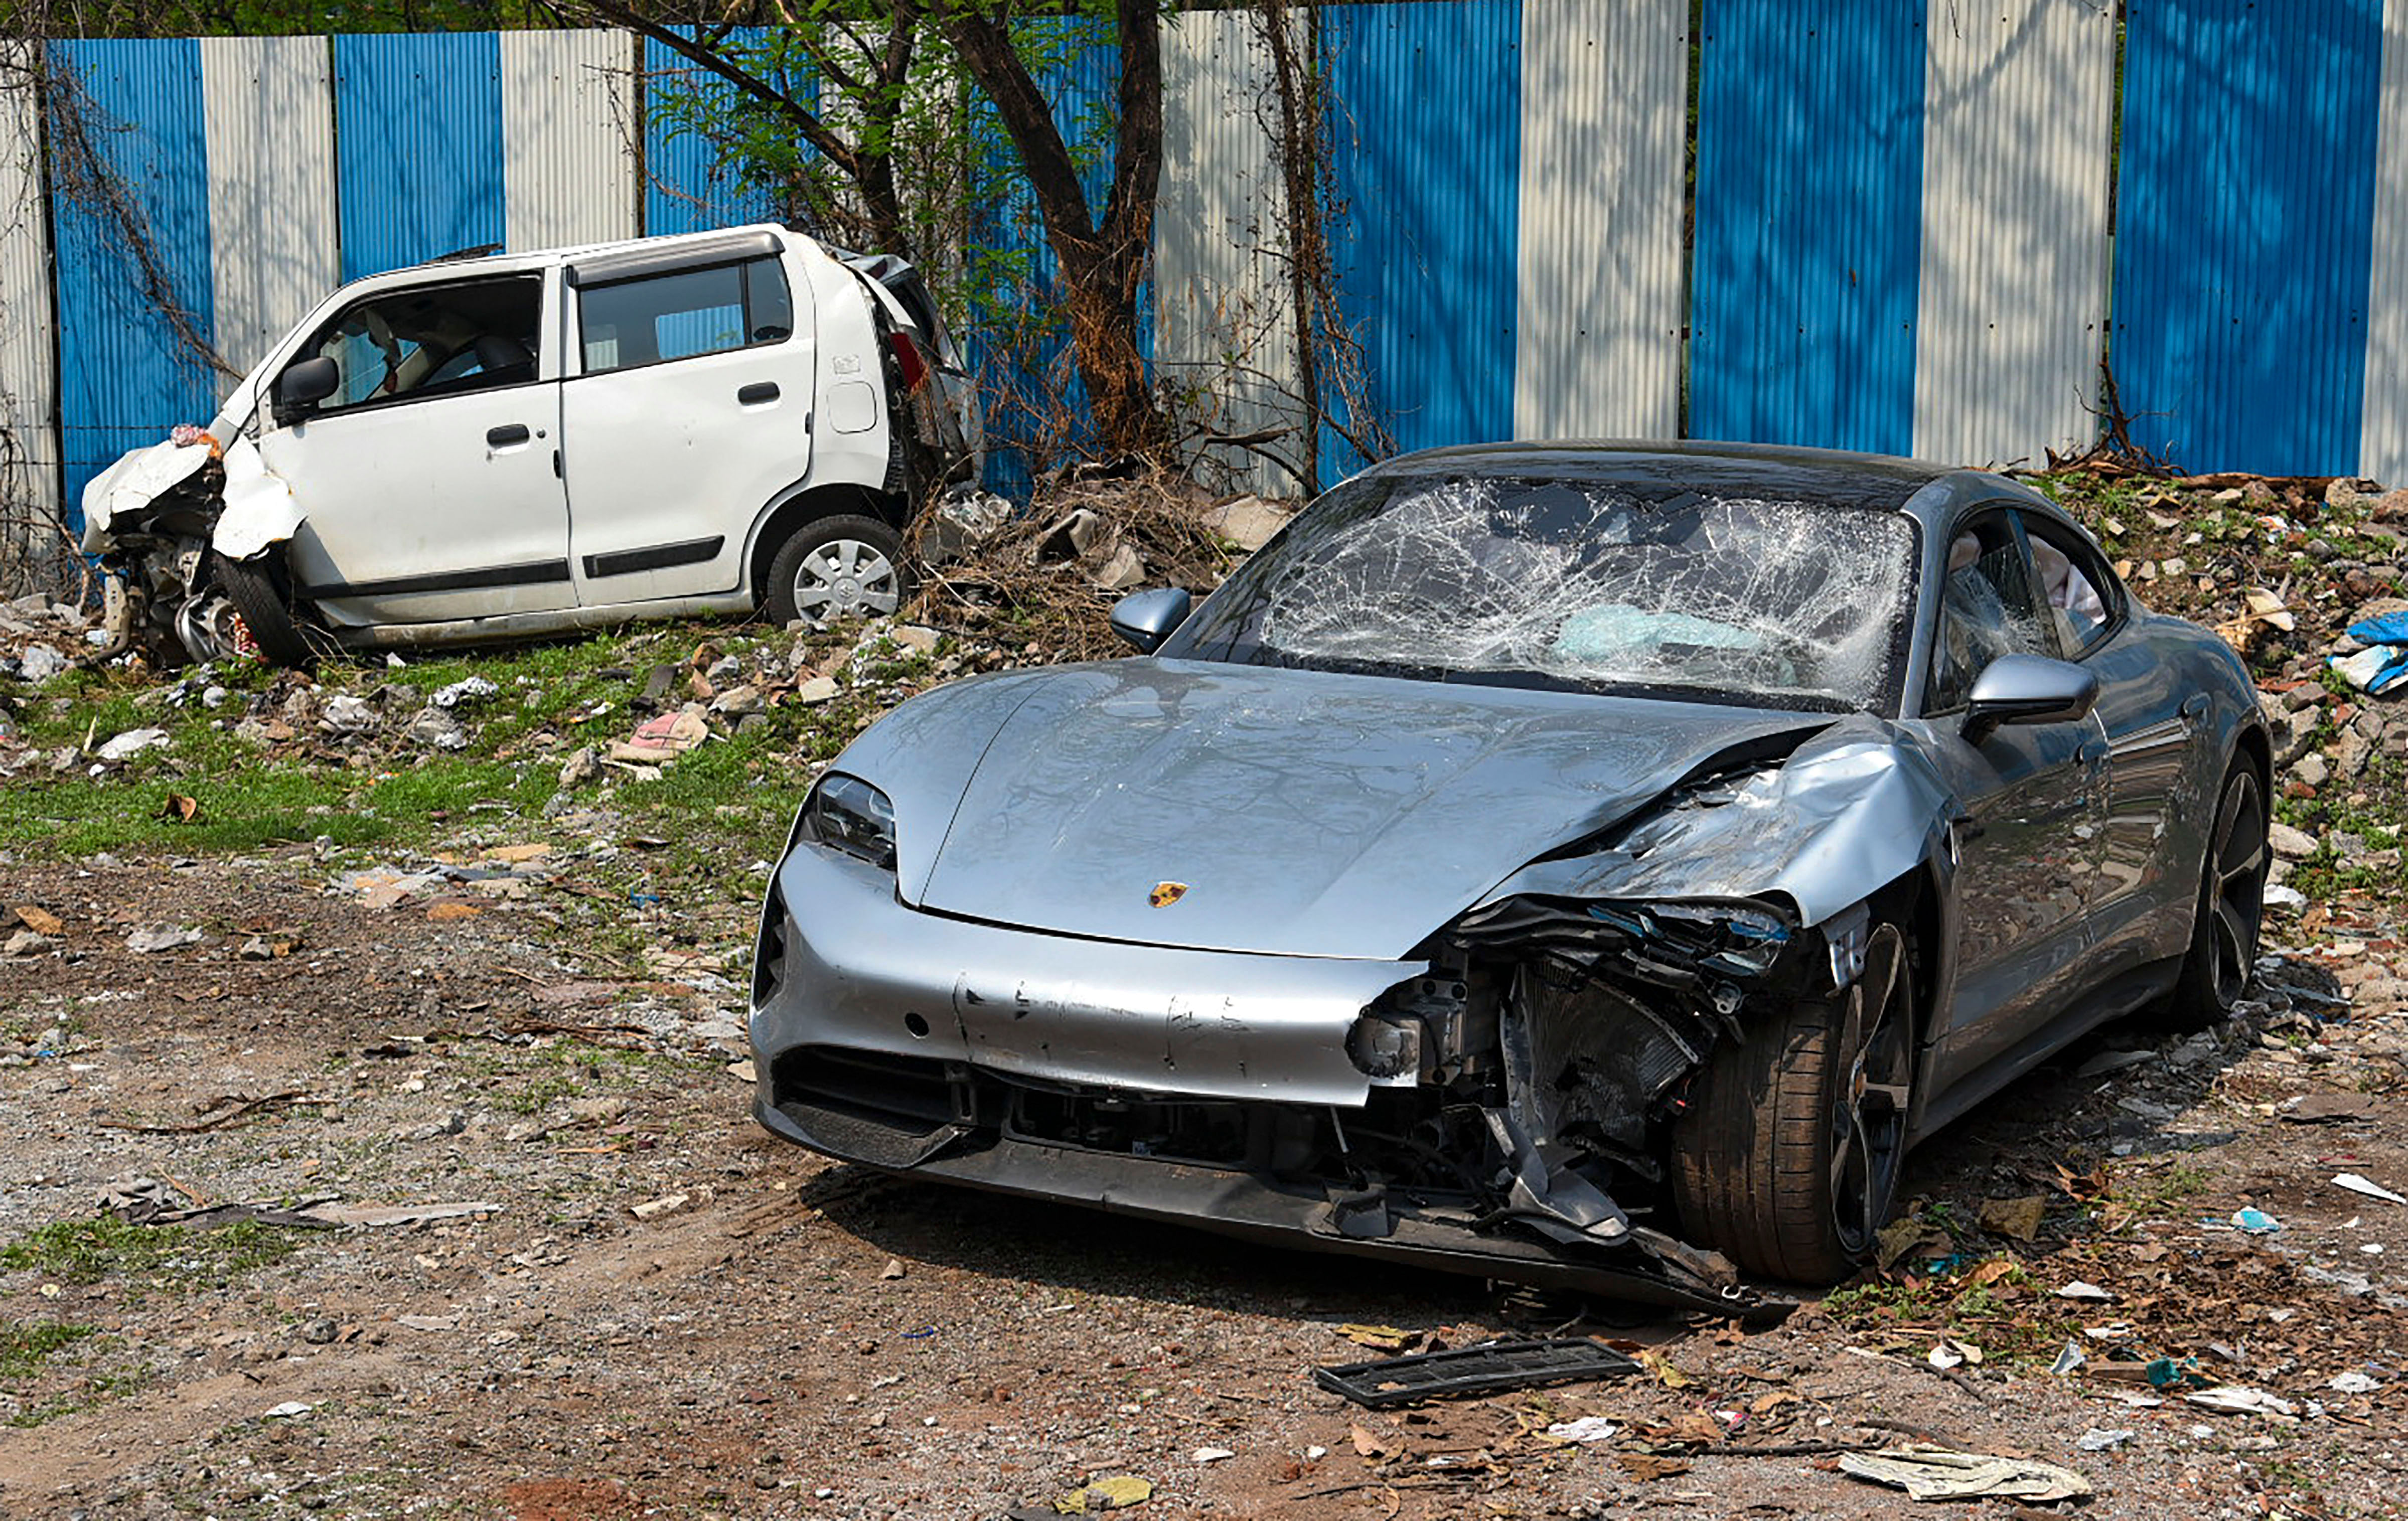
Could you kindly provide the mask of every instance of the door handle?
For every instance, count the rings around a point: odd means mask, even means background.
[[[2187,724],[2194,725],[2205,716],[2211,705],[2209,697],[2204,694],[2194,694],[2182,703],[2179,710],[2180,718]]]
[[[495,426],[488,430],[486,438],[490,447],[500,448],[527,443],[532,436],[530,428],[522,423]]]
[[[737,392],[737,399],[740,405],[751,406],[764,404],[777,400],[781,395],[781,388],[776,382],[763,381],[745,385]]]

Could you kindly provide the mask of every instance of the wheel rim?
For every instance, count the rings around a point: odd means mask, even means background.
[[[2209,915],[2214,994],[2220,1008],[2229,1009],[2242,997],[2253,970],[2263,904],[2263,881],[2267,868],[2267,828],[2256,777],[2244,771],[2228,788],[2218,814],[2208,860],[2205,910]]]
[[[885,615],[894,612],[900,602],[899,580],[893,561],[875,545],[853,538],[836,538],[806,552],[796,568],[792,589],[796,607],[802,616],[818,622],[846,616]]]
[[[1830,1120],[1828,1187],[1837,1236],[1843,1250],[1853,1257],[1870,1254],[1894,1198],[1903,1152],[1912,1081],[1912,1039],[1903,940],[1896,926],[1881,925],[1869,938],[1862,970],[1845,994],[1838,1055],[1842,1061]]]

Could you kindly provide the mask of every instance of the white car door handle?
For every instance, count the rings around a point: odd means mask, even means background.
[[[763,405],[779,399],[781,393],[779,385],[771,380],[748,384],[738,390],[737,396],[739,405],[748,406]]]

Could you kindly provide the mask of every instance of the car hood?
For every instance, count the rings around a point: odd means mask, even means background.
[[[1820,715],[1202,663],[1131,660],[1043,673],[993,732],[915,899],[924,910],[1074,935],[1196,949],[1340,957],[1398,958],[1531,859],[1613,823],[1728,751],[1794,743],[1832,722]]]

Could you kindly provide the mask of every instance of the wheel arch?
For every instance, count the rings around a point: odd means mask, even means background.
[[[756,520],[745,558],[746,585],[757,607],[767,596],[768,569],[780,548],[792,534],[810,522],[831,516],[856,514],[888,524],[901,533],[907,526],[908,513],[899,498],[858,483],[846,482],[792,488],[779,495]]]

